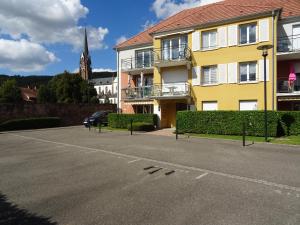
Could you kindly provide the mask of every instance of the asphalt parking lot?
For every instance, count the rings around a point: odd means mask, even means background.
[[[0,225],[27,225],[31,224],[42,225],[94,225],[98,224],[111,225],[300,225],[300,147],[266,144],[256,144],[243,148],[240,142],[212,140],[182,137],[177,141],[172,137],[164,137],[140,133],[130,136],[128,132],[106,131],[100,133],[80,127],[64,128],[14,132],[0,134]]]

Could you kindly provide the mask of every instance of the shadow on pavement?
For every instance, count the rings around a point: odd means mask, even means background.
[[[58,225],[56,222],[52,222],[49,218],[41,216],[31,213],[24,209],[20,209],[17,205],[14,204],[9,202],[6,196],[0,193],[0,225]]]

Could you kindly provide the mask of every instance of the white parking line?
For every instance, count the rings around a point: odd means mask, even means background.
[[[134,159],[136,160],[129,161],[128,164],[130,164],[136,162],[141,161],[141,159]]]
[[[196,177],[196,180],[198,180],[208,175],[208,173],[204,173],[204,174],[199,175],[201,176]]]
[[[187,166],[179,164],[158,160],[142,157],[134,156],[134,155],[118,153],[116,152],[99,149],[86,147],[82,146],[69,144],[60,142],[51,141],[43,139],[30,137],[11,133],[10,135],[27,139],[35,140],[47,143],[49,143],[67,146],[68,147],[72,147],[81,149],[80,151],[84,150],[95,151],[104,153],[120,157],[130,158],[134,159],[138,159],[154,163],[158,163],[187,170],[202,172],[220,176],[237,180],[240,180],[258,184],[262,184],[268,186],[274,187],[282,189],[291,190],[295,191],[300,192],[300,187],[295,187],[283,184],[276,183],[258,179],[229,174],[221,172],[210,170],[195,167]]]

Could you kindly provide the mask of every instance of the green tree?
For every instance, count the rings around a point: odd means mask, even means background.
[[[49,87],[49,85],[41,85],[38,90],[37,95],[37,99],[38,103],[51,103],[56,102],[56,98],[54,93],[53,92]]]
[[[14,103],[22,101],[21,92],[19,87],[17,86],[16,81],[17,80],[6,80],[0,87],[0,100],[1,102],[10,103]]]

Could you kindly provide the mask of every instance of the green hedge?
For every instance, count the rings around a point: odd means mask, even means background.
[[[299,135],[300,133],[300,112],[298,111],[281,111],[277,113],[279,114],[281,124],[284,132],[283,135]]]
[[[155,126],[157,126],[157,115],[155,114],[122,114],[111,113],[108,117],[108,125],[113,128],[120,128],[127,129],[130,123],[132,119],[134,123],[136,122],[140,122],[149,123]]]
[[[181,133],[197,133],[208,134],[231,135],[242,135],[242,126],[244,121],[246,121],[247,127],[247,135],[254,136],[264,136],[264,111],[200,111],[196,112],[184,111],[177,113],[178,125],[178,131]],[[273,137],[277,136],[278,132],[278,127],[280,126],[278,113],[273,111],[268,111],[268,135]]]
[[[147,131],[147,132],[155,130],[155,129],[154,125],[150,123],[140,122],[134,122],[132,125],[133,132],[134,131]],[[131,128],[131,124],[128,124],[128,130],[132,129]]]
[[[57,127],[61,125],[61,119],[57,117],[44,117],[40,118],[34,118],[18,119],[10,120],[0,124],[0,131],[5,131],[20,130],[33,129],[48,128]]]

